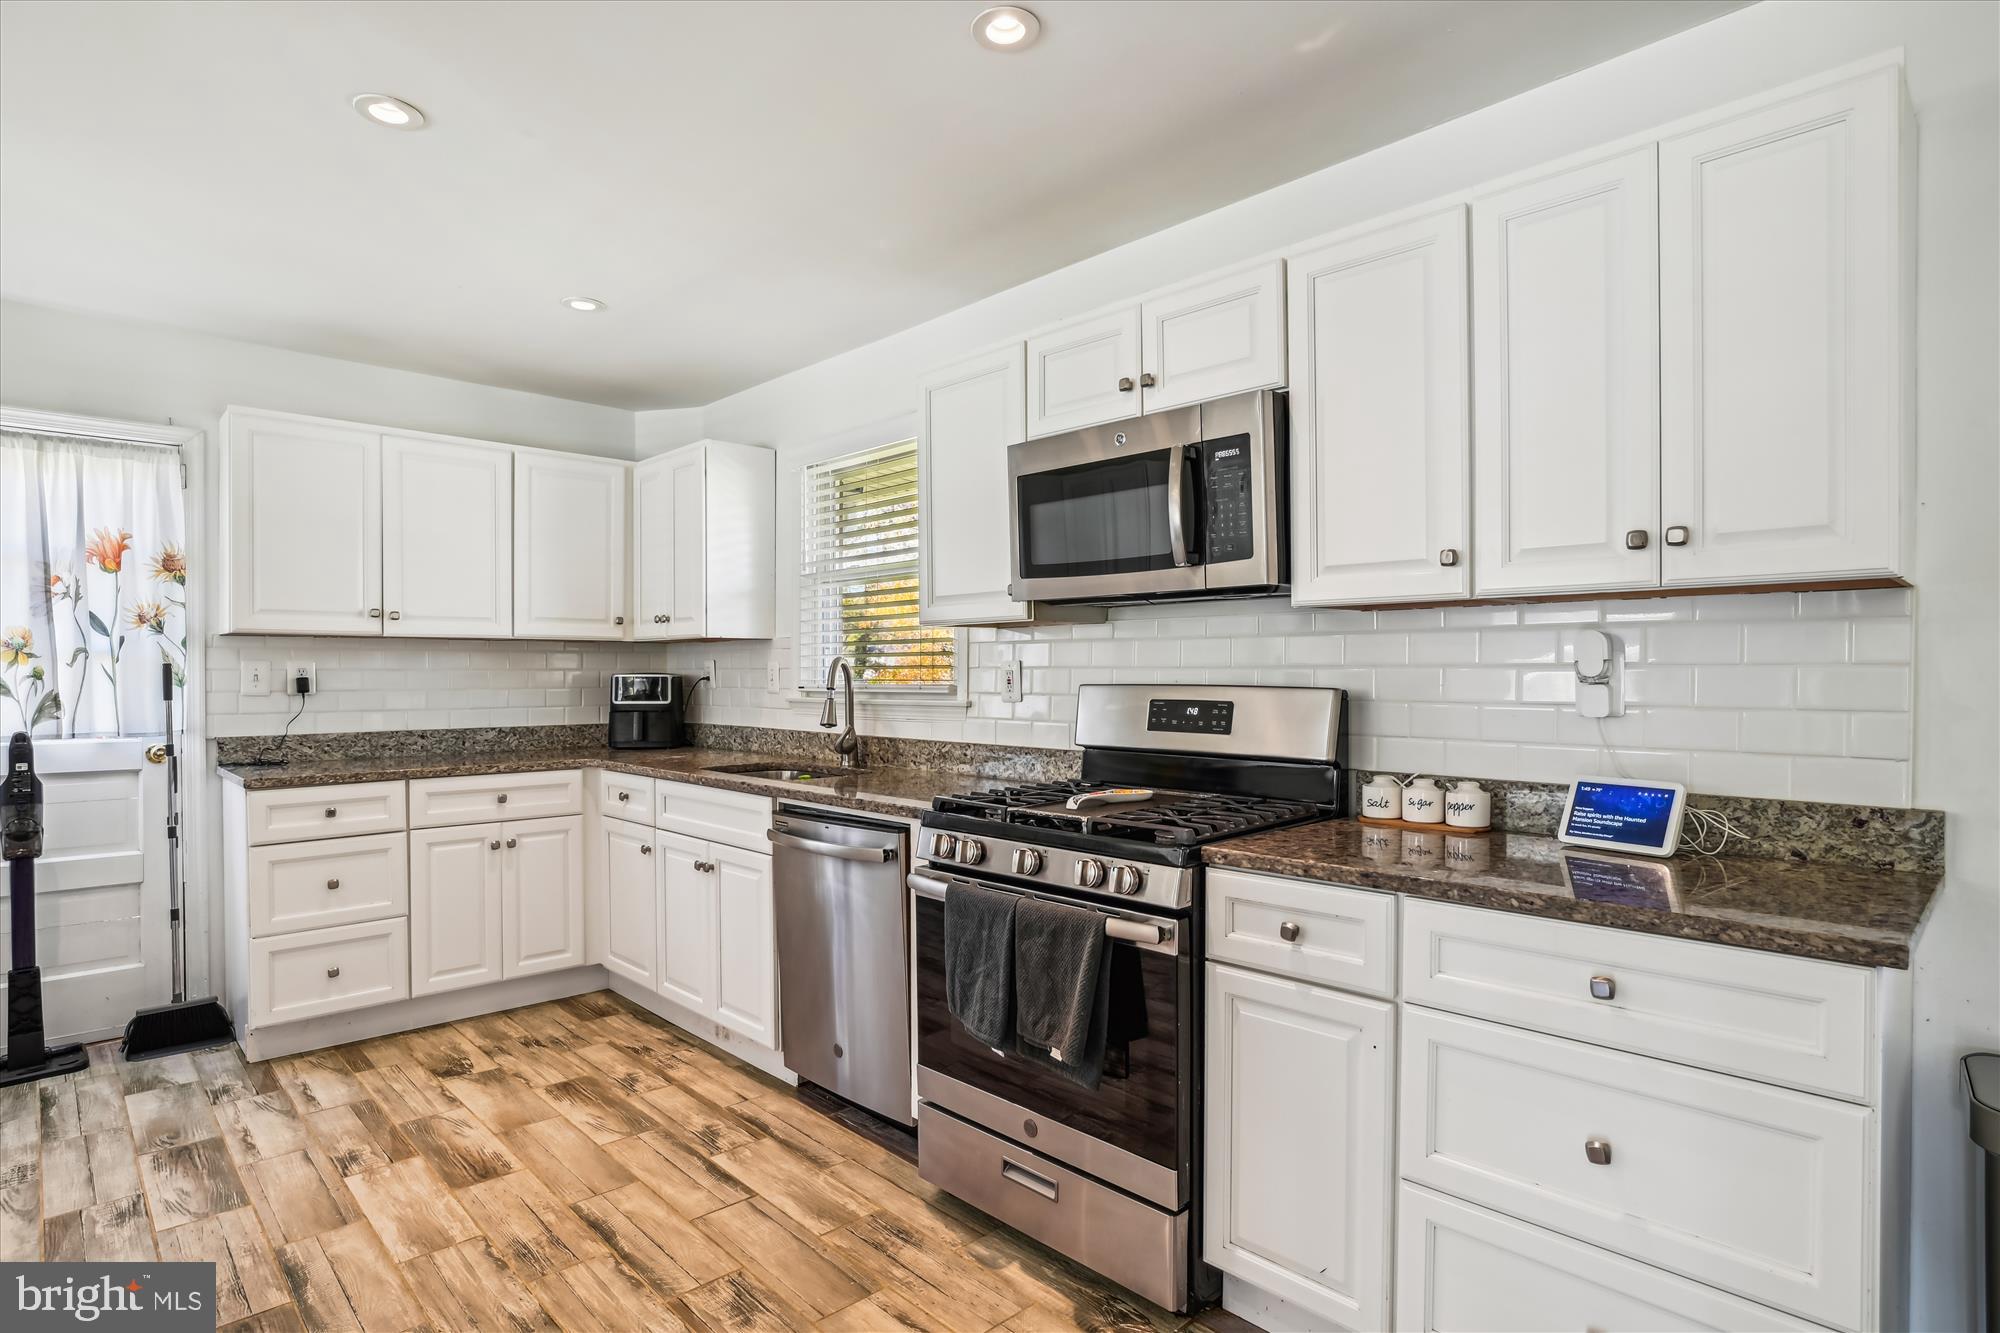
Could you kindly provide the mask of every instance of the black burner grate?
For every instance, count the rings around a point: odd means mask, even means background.
[[[1311,803],[1254,796],[1213,793],[1162,792],[1148,803],[1070,811],[1064,804],[1071,796],[1102,789],[1106,784],[1076,780],[1012,787],[989,792],[937,798],[933,807],[939,811],[993,819],[1021,827],[1052,829],[1165,846],[1192,846],[1225,837],[1323,817],[1325,810]]]

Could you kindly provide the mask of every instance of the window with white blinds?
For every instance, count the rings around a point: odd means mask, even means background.
[[[821,689],[830,662],[837,656],[849,660],[857,688],[911,695],[956,693],[955,631],[918,625],[919,546],[916,441],[905,441],[809,465],[804,471],[798,686],[803,690]]]

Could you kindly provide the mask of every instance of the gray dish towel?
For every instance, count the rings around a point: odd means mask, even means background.
[[[972,1037],[990,1047],[1005,1048],[1012,1044],[1014,1017],[1015,926],[1017,895],[954,882],[948,885],[945,901],[945,980],[949,1011]]]
[[[1016,1048],[1021,1055],[1087,1088],[1096,1089],[1102,1077],[1108,1020],[1109,942],[1104,914],[1042,899],[1023,898],[1015,912]]]

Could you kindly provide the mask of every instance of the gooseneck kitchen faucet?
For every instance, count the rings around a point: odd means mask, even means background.
[[[834,693],[837,672],[844,679],[845,726],[834,744],[843,768],[856,767],[858,762],[858,739],[854,724],[853,674],[845,657],[835,657],[829,664],[825,685],[826,697],[819,726],[829,730],[840,724],[837,717]]]

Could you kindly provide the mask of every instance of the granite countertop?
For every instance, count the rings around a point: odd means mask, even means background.
[[[605,746],[438,754],[385,754],[339,758],[313,758],[273,764],[220,764],[219,771],[251,790],[584,768],[595,768],[821,805],[913,819],[929,808],[934,797],[1011,785],[1004,779],[900,767],[871,767],[844,774],[837,765],[816,766],[799,758],[723,749],[615,750]],[[828,780],[812,782],[783,781],[708,770],[714,766],[792,768],[831,775]]]
[[[1411,896],[1863,966],[1909,968],[1911,947],[1942,877],[1937,873],[1875,870],[1859,866],[1731,857],[1622,858],[1564,848],[1548,836],[1502,833],[1458,835],[1366,826],[1355,820],[1327,820],[1229,840],[1203,849],[1206,864],[1399,892]]]

